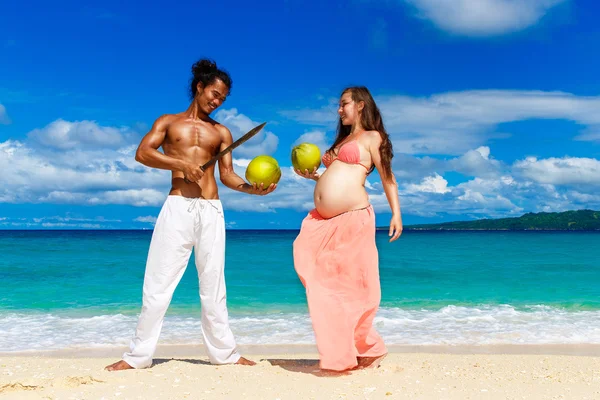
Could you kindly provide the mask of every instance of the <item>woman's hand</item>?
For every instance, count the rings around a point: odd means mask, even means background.
[[[312,172],[309,172],[307,168],[303,171],[296,169],[293,170],[299,175],[307,179],[311,179],[316,181],[318,180],[320,176],[317,172],[317,167],[315,167]]]
[[[390,238],[389,242],[392,242],[398,239],[402,233],[403,229],[402,221],[401,220],[400,216],[397,216],[393,215],[390,223],[389,234]]]

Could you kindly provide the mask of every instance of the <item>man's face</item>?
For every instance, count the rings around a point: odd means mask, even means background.
[[[202,111],[208,115],[222,105],[229,93],[229,89],[220,79],[215,79],[212,83],[203,88],[200,83],[198,89],[198,102]]]

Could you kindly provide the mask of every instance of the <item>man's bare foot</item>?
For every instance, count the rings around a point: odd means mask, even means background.
[[[241,358],[234,364],[239,365],[243,365],[252,366],[256,365],[256,362],[249,360],[243,357],[239,357]]]
[[[129,364],[122,360],[105,367],[105,370],[110,371],[117,371],[122,370],[133,369],[133,367],[129,365]]]
[[[357,368],[360,369],[373,368],[377,368],[380,366],[381,362],[387,355],[387,353],[382,355],[374,357],[357,357],[358,364]]]

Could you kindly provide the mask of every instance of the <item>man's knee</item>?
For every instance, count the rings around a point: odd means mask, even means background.
[[[207,300],[201,302],[202,314],[209,318],[213,319],[218,320],[227,315],[227,309],[225,301],[220,302],[213,300]]]

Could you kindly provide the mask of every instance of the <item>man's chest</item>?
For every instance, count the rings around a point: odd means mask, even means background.
[[[209,152],[213,153],[219,150],[222,141],[219,132],[212,126],[208,127],[200,124],[178,124],[171,127],[167,133],[166,142],[175,147],[199,147]]]

